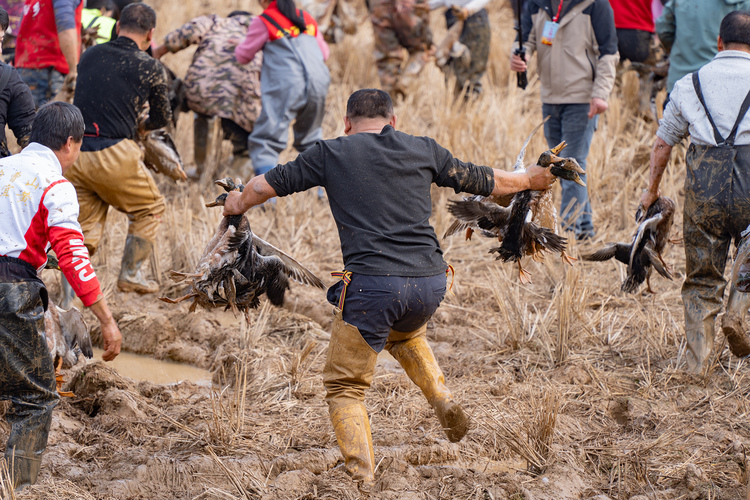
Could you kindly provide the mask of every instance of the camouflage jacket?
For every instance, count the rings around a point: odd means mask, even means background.
[[[193,111],[211,116],[216,116],[232,120],[247,131],[251,131],[261,109],[260,71],[262,64],[262,52],[258,52],[252,62],[246,65],[239,64],[234,56],[234,49],[244,38],[253,16],[240,15],[227,18],[214,15],[209,15],[196,18],[166,36],[164,44],[169,52],[177,52],[193,44],[199,45],[184,79],[188,104]]]

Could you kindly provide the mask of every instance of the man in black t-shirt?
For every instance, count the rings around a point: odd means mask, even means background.
[[[335,305],[335,316],[324,374],[330,416],[347,469],[356,480],[370,481],[374,480],[374,453],[364,395],[372,380],[378,353],[386,348],[421,390],[433,408],[448,438],[455,443],[467,433],[469,419],[446,387],[444,377],[426,340],[426,324],[441,302],[446,289],[446,264],[429,219],[431,212],[430,186],[434,184],[480,195],[504,195],[528,189],[547,189],[554,179],[548,170],[534,165],[522,173],[512,173],[459,161],[431,138],[413,136],[395,131],[396,119],[389,94],[381,90],[364,89],[350,95],[344,120],[346,137],[318,142],[295,159],[251,180],[242,193],[230,192],[226,200],[224,215],[239,214],[275,196],[283,196],[318,186],[325,187],[339,234],[345,266],[341,281],[328,290],[328,300]]]
[[[79,219],[89,252],[93,254],[102,238],[109,205],[128,215],[129,227],[117,286],[120,291],[134,291],[140,293],[156,293],[159,285],[141,275],[141,265],[149,259],[153,249],[153,244],[165,207],[164,199],[141,159],[141,150],[134,140],[138,134],[139,116],[147,102],[149,117],[141,127],[151,130],[166,126],[171,118],[165,73],[160,63],[143,51],[150,46],[157,16],[152,8],[142,2],[126,6],[117,25],[119,38],[93,47],[84,52],[79,65],[74,104],[81,110],[86,126],[79,159],[66,173],[66,177],[76,188],[80,209]]]

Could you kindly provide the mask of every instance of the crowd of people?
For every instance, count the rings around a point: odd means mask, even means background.
[[[132,0],[2,0],[0,24],[10,41],[2,46],[9,64],[0,63],[0,119],[11,128],[22,151],[11,156],[4,134],[0,140],[0,206],[6,214],[0,244],[0,368],[8,381],[0,396],[13,402],[7,416],[13,427],[5,452],[17,487],[35,483],[57,395],[43,336],[47,291],[37,274],[51,245],[64,276],[61,305],[68,307],[76,296],[100,319],[106,361],[118,355],[122,338],[103,297],[90,260],[102,238],[110,205],[128,216],[128,229],[117,285],[119,292],[156,293],[159,286],[145,277],[144,264],[150,259],[166,202],[145,166],[137,143],[140,133],[168,126],[173,120],[167,76],[159,58],[198,45],[185,79],[185,106],[194,112],[194,180],[205,170],[210,120],[219,119],[224,138],[232,142],[232,173],[250,180],[243,192],[228,193],[224,215],[239,214],[276,196],[284,196],[315,187],[325,188],[341,241],[345,269],[327,297],[337,308],[323,377],[332,423],[347,469],[357,481],[373,481],[375,461],[364,395],[371,382],[378,353],[387,348],[426,397],[451,442],[463,439],[470,420],[449,390],[425,337],[426,324],[444,297],[446,267],[430,218],[432,184],[486,196],[549,188],[555,178],[540,166],[513,173],[460,161],[431,139],[397,132],[393,101],[410,92],[410,62],[433,58],[436,44],[429,27],[429,10],[444,7],[447,26],[461,31],[444,67],[459,99],[474,99],[482,93],[492,36],[485,0],[370,0],[368,6],[374,31],[374,54],[381,88],[354,91],[347,104],[343,137],[324,140],[322,128],[330,77],[326,62],[331,50],[315,18],[289,0],[261,0],[261,15],[240,11],[199,17],[168,34],[160,44],[155,42],[156,12],[148,5]],[[573,0],[510,0],[520,19],[518,40],[509,51],[509,69],[523,74],[536,54],[545,136],[550,148],[563,141],[583,170],[600,115],[607,111],[619,61],[645,62],[650,56],[655,34],[670,53],[668,98],[651,157],[651,179],[641,201],[645,209],[654,202],[673,147],[689,136],[684,227],[688,274],[683,286],[689,370],[705,374],[726,282],[723,276],[729,246],[750,223],[747,173],[750,159],[750,0]],[[597,235],[586,186],[562,179],[562,228],[581,241]],[[291,125],[298,158],[278,166],[279,153],[286,148]],[[72,104],[57,100],[65,91],[73,95]]]

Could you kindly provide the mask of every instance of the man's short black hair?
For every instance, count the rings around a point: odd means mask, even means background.
[[[393,115],[393,104],[390,95],[385,91],[378,89],[363,89],[353,92],[348,100],[346,115],[350,120],[355,120],[359,118],[373,118],[380,117],[390,119]]]
[[[62,101],[54,101],[45,104],[39,108],[32,124],[32,130],[30,136],[30,142],[36,142],[57,152],[66,144],[69,137],[75,142],[82,141],[85,126],[81,112],[76,106]]]
[[[750,45],[750,11],[733,11],[725,16],[721,22],[719,35],[725,45],[735,43]]]
[[[1,27],[3,32],[6,31],[9,25],[9,14],[4,8],[0,7],[0,29]]]
[[[143,3],[133,3],[128,5],[122,10],[119,22],[119,29],[143,35],[147,33],[156,26],[156,14],[153,8]]]

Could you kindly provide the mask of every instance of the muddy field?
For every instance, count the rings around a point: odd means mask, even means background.
[[[125,350],[210,369],[214,383],[161,385],[124,378],[103,361],[90,361],[64,373],[74,397],[64,399],[56,410],[39,483],[17,496],[24,499],[302,499],[325,498],[442,499],[744,499],[748,477],[746,449],[750,442],[747,364],[732,357],[717,334],[717,360],[705,380],[684,373],[683,317],[679,289],[685,271],[682,245],[670,245],[664,255],[674,272],[674,281],[654,278],[655,294],[624,295],[618,290],[625,271],[618,263],[576,263],[572,268],[550,255],[544,264],[528,263],[534,284],[520,285],[514,267],[496,264],[488,253],[490,240],[454,238],[443,242],[447,261],[456,268],[450,293],[428,326],[428,336],[450,387],[472,417],[472,429],[460,444],[448,443],[424,398],[393,359],[382,353],[367,400],[377,463],[375,484],[362,491],[345,475],[325,404],[321,374],[332,316],[323,292],[293,284],[283,309],[265,303],[246,320],[223,311],[188,313],[188,307],[113,291],[126,231],[126,217],[111,211],[108,232],[94,263],[123,334]],[[496,5],[491,12],[494,38],[484,97],[466,106],[452,100],[436,67],[425,68],[424,85],[396,107],[401,131],[434,137],[461,159],[509,168],[527,134],[541,119],[537,78],[531,73],[528,92],[517,91],[506,57],[513,36],[511,10]],[[588,166],[597,237],[585,249],[629,238],[640,190],[646,186],[647,160],[655,126],[631,114],[637,101],[633,75],[626,75],[595,135]],[[176,185],[165,179],[158,180],[169,201],[154,267],[163,295],[176,298],[185,290],[168,282],[166,270],[192,270],[221,213],[202,205],[221,192],[210,181],[223,175],[229,150],[217,146],[216,172],[196,185]],[[248,214],[254,231],[310,267],[330,286],[330,273],[342,267],[337,234],[326,203],[311,192],[280,200],[273,209]],[[325,137],[339,136],[346,98],[353,89],[378,85],[371,52],[372,30],[365,22],[357,35],[332,48],[330,64],[333,80],[325,125]],[[197,14],[245,9],[261,12],[254,2],[152,0],[160,15],[159,37]],[[677,147],[662,190],[682,204],[683,150]],[[444,205],[455,194],[435,187],[433,224],[441,235],[451,221]],[[177,142],[187,164],[192,160],[191,117],[180,117]],[[163,60],[183,75],[191,54],[182,53]],[[529,158],[546,149],[541,133],[530,143]],[[44,276],[54,294],[60,277],[46,270]],[[438,35],[445,29],[437,12],[432,21]],[[679,210],[671,237],[682,235]],[[0,442],[6,442],[8,427],[0,423]],[[571,254],[585,250],[572,242]]]

